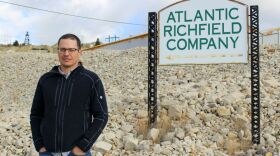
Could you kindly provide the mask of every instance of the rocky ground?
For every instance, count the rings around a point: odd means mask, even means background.
[[[280,155],[280,51],[268,52],[263,48],[261,52],[261,145],[251,145],[251,121],[250,64],[191,65],[177,66],[158,66],[158,95],[159,115],[157,124],[153,129],[147,130],[147,48],[136,48],[130,50],[116,51],[100,50],[102,51],[85,52],[82,58],[84,66],[97,73],[103,80],[107,95],[110,115],[109,121],[103,133],[93,147],[95,155],[120,156],[127,155],[135,156],[154,155],[177,155],[181,156],[190,155],[224,156],[229,155],[247,156],[260,155]],[[29,115],[35,88],[39,77],[58,63],[56,54],[50,53],[44,53],[3,51],[0,55],[0,156],[32,156],[37,154],[32,143],[29,121]]]

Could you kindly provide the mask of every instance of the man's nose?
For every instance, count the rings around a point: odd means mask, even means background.
[[[68,49],[67,48],[63,54],[64,55],[69,55],[70,53]]]

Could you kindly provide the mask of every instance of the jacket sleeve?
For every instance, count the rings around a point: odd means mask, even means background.
[[[108,120],[108,112],[107,105],[104,88],[102,83],[100,79],[98,79],[95,83],[92,88],[91,112],[92,112],[93,120],[87,131],[85,132],[84,136],[80,139],[76,145],[77,146],[82,150],[85,152],[89,150],[97,139],[106,125]]]
[[[41,122],[44,116],[44,102],[43,98],[41,85],[39,79],[33,100],[32,107],[31,106],[30,122],[32,134],[32,136],[35,148],[38,152],[40,149],[40,148],[44,146],[43,143],[42,134],[41,136],[40,128]]]

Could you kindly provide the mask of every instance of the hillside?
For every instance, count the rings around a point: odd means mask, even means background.
[[[141,156],[146,155],[213,155],[217,156],[232,155],[264,155],[280,151],[280,59],[279,50],[273,53],[268,53],[265,49],[261,50],[261,119],[261,146],[251,145],[251,123],[250,114],[251,110],[250,75],[250,64],[195,65],[173,66],[158,66],[158,96],[159,112],[158,125],[149,133],[146,128],[147,124],[147,48],[138,48],[120,51],[99,51],[85,52],[82,58],[85,67],[97,73],[104,82],[109,108],[109,121],[103,133],[99,138],[94,147],[95,153],[114,156],[121,155]],[[37,81],[42,74],[50,70],[52,66],[58,64],[56,53],[20,52],[9,51],[0,53],[0,150],[2,155],[33,156],[37,155],[32,144],[29,120],[30,109]]]

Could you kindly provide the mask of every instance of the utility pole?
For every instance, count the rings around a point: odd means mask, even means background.
[[[106,41],[107,39],[110,44],[111,41],[115,41],[121,37],[117,37],[116,35],[113,37],[112,38],[109,34],[108,38],[105,38]]]
[[[110,34],[107,39],[106,37],[105,40],[108,40],[109,44],[110,42],[110,38],[111,40]]]
[[[115,41],[121,37],[117,37],[116,35],[113,37],[112,37],[114,40]]]

